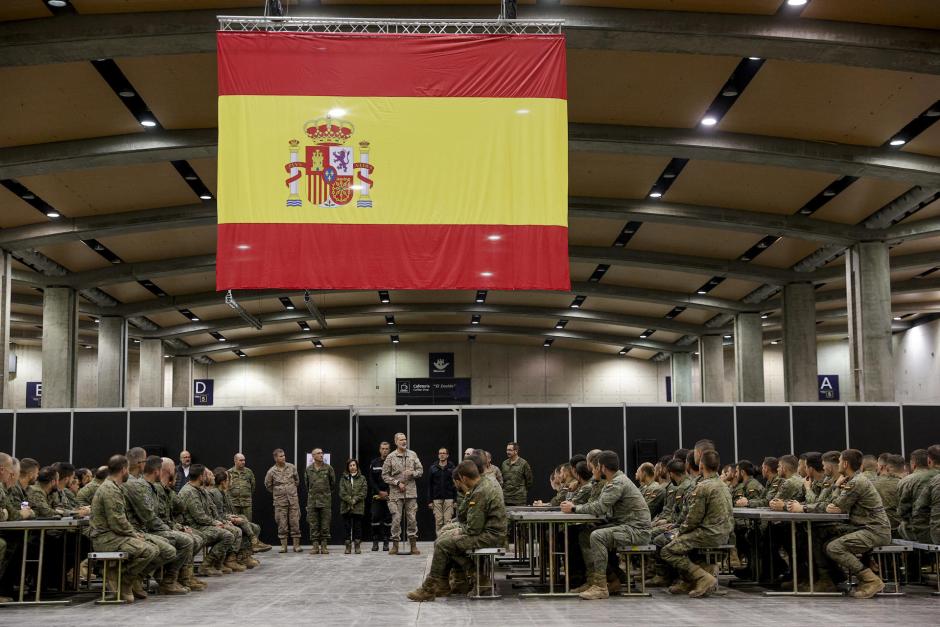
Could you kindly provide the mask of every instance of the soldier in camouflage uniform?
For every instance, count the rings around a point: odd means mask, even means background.
[[[144,572],[148,572],[159,555],[159,549],[145,539],[143,535],[135,530],[127,518],[125,497],[121,487],[128,475],[128,465],[126,457],[117,454],[108,461],[109,477],[103,481],[93,499],[89,534],[95,551],[108,552],[122,551],[129,555],[123,566],[124,577],[121,582],[121,589],[117,591],[117,575],[114,569],[109,570],[107,584],[127,603],[134,602],[135,596],[132,589],[132,581],[139,578]]]
[[[159,555],[151,565],[153,571],[164,565],[174,570],[174,576],[185,561],[185,549],[183,555],[178,554],[173,543],[153,532],[160,525],[154,522],[154,506],[149,485],[142,475],[143,468],[146,458],[146,451],[139,447],[134,447],[127,452],[126,456],[128,460],[128,477],[121,487],[127,502],[127,518],[136,531],[143,534],[146,540],[158,547]],[[149,582],[150,571],[146,571],[143,576],[132,580],[133,593],[138,598],[147,598],[145,583]]]
[[[766,457],[761,466],[762,474],[765,480],[765,488],[762,495],[757,499],[739,498],[733,505],[737,507],[749,507],[753,508],[762,507],[768,507],[770,501],[776,498],[777,493],[784,479],[778,475],[778,459],[774,457]]]
[[[50,500],[50,496],[55,488],[57,477],[57,472],[50,466],[42,468],[39,472],[36,483],[29,486],[26,490],[26,498],[31,508],[39,518],[58,518],[65,514],[64,509],[55,509]]]
[[[883,470],[872,484],[881,497],[891,528],[892,538],[901,539],[898,530],[899,524],[898,507],[899,495],[898,486],[904,470],[904,458],[899,455],[889,454],[884,461]]]
[[[261,564],[252,557],[252,551],[253,541],[259,528],[234,512],[229,493],[229,479],[227,471],[222,467],[217,467],[214,472],[214,485],[208,490],[218,513],[218,518],[226,524],[226,528],[232,527],[237,532],[235,561],[245,569],[252,569]]]
[[[171,545],[175,550],[175,556],[164,565],[163,578],[159,584],[160,594],[185,594],[190,590],[180,585],[177,580],[184,565],[192,563],[194,542],[190,536],[173,528],[171,520],[162,500],[162,487],[159,491],[154,484],[158,483],[163,463],[160,456],[150,456],[146,458],[141,480],[130,482],[128,486],[128,501],[143,504],[143,521],[146,533],[159,537]],[[136,513],[139,506],[132,505]]]
[[[274,513],[278,528],[278,534],[281,545],[280,553],[287,553],[288,537],[293,538],[293,552],[303,552],[300,545],[301,539],[299,505],[297,493],[297,487],[299,483],[299,476],[294,465],[286,462],[286,457],[283,449],[275,449],[273,453],[275,463],[266,473],[264,483],[267,490],[273,494]]]
[[[826,512],[834,514],[843,513],[849,516],[847,523],[836,523],[835,538],[825,543],[825,552],[838,566],[858,578],[859,584],[851,596],[868,599],[884,589],[884,582],[860,561],[857,556],[870,552],[875,547],[891,544],[890,525],[880,497],[869,480],[860,471],[863,453],[855,449],[849,449],[842,452],[840,459],[840,473],[844,479],[839,496],[826,506]],[[799,506],[790,511],[800,511]]]
[[[313,462],[305,470],[305,482],[307,490],[307,505],[306,510],[312,547],[310,551],[312,555],[329,553],[328,546],[331,533],[331,518],[333,495],[336,485],[335,471],[330,464],[323,463],[323,450],[315,447],[312,451]]]
[[[228,477],[228,488],[227,495],[230,499],[234,514],[253,524],[252,500],[256,487],[255,475],[251,469],[246,466],[246,457],[238,452],[234,457],[234,466],[227,471]],[[260,531],[253,536],[252,546],[253,552],[261,552],[268,551],[273,547],[259,540]]]
[[[931,537],[931,543],[936,544],[940,544],[940,475],[933,478],[928,486],[930,498],[930,517],[929,522]]]
[[[27,520],[36,516],[30,508],[21,509],[19,501],[15,501],[10,490],[16,482],[18,475],[18,469],[15,460],[6,453],[0,453],[0,522],[10,521]],[[11,563],[15,563],[15,555],[19,548],[18,538],[21,534],[17,533],[12,537],[8,538],[0,537],[0,602],[8,602],[13,599],[5,594],[9,592],[12,596],[12,587],[3,576],[5,568]]]
[[[651,518],[656,516],[662,510],[666,495],[665,487],[657,482],[654,477],[654,467],[652,463],[647,462],[642,464],[637,468],[636,475],[636,479],[640,486],[640,490],[645,500],[650,511]]]
[[[108,471],[106,466],[101,466],[96,471],[94,477],[91,481],[81,488],[76,496],[76,500],[79,506],[90,506],[95,493],[101,484],[108,475]]]
[[[202,464],[192,464],[187,483],[179,493],[183,508],[184,521],[203,536],[205,546],[211,547],[200,567],[200,574],[206,576],[217,576],[231,570],[223,567],[223,559],[232,551],[234,537],[224,529],[222,522],[215,519],[214,507],[203,486],[206,469]]]
[[[608,450],[598,454],[592,466],[599,469],[606,483],[597,500],[578,505],[566,500],[561,505],[561,511],[567,513],[583,513],[607,518],[607,524],[599,527],[586,526],[579,532],[579,543],[587,572],[587,582],[576,590],[582,599],[592,600],[605,598],[609,596],[606,574],[608,568],[610,552],[617,554],[617,550],[622,547],[649,543],[651,525],[650,514],[644,498],[637,487],[619,470],[619,456],[613,451]]]
[[[198,591],[206,589],[208,585],[203,581],[196,578],[194,572],[194,557],[201,554],[204,543],[203,536],[191,528],[184,524],[183,514],[184,510],[181,499],[175,488],[176,472],[175,461],[163,456],[159,480],[152,484],[157,498],[155,513],[173,529],[185,533],[193,542],[193,559],[183,565],[178,580],[181,586]]]
[[[503,479],[503,489],[504,499],[507,506],[519,506],[528,504],[528,492],[531,488],[533,483],[533,476],[531,467],[527,461],[519,456],[519,445],[511,441],[506,447],[507,459],[501,464],[501,471]]]
[[[671,593],[688,592],[689,596],[696,597],[704,596],[717,585],[717,578],[689,559],[689,553],[695,549],[715,547],[725,543],[733,527],[731,495],[717,475],[721,463],[717,451],[709,450],[701,453],[701,465],[702,479],[695,487],[690,495],[688,512],[679,529],[678,535],[661,550],[661,559],[678,572],[684,580],[684,584],[678,584],[670,588]]]
[[[466,521],[446,533],[442,531],[435,542],[432,562],[427,576],[421,586],[407,595],[412,601],[431,601],[437,596],[445,596],[452,593],[465,593],[469,591],[469,581],[476,577],[472,564],[466,554],[469,550],[500,546],[506,533],[507,521],[505,507],[502,496],[490,482],[483,480],[476,463],[470,460],[463,460],[455,471],[460,489],[466,496],[461,500],[466,503]],[[451,588],[448,579],[451,570],[455,575],[455,587]]]
[[[203,487],[211,505],[213,518],[217,521],[221,522],[224,529],[233,539],[232,545],[230,550],[223,560],[221,570],[227,569],[233,572],[244,572],[248,567],[241,562],[241,557],[246,549],[250,552],[250,535],[246,537],[241,528],[232,523],[229,517],[225,512],[224,496],[216,484],[216,476],[224,479],[225,473],[224,467],[218,467],[214,470],[206,470]]]
[[[420,554],[417,545],[417,523],[416,519],[417,503],[417,489],[415,480],[423,475],[423,467],[415,452],[407,449],[407,437],[401,432],[394,437],[396,449],[386,457],[382,472],[382,479],[389,487],[389,509],[392,515],[391,531],[392,545],[389,555],[398,554],[398,545],[401,533],[401,524],[403,516],[407,524],[407,532],[412,556]],[[485,465],[482,456],[481,461]]]
[[[925,509],[925,505],[929,504],[929,494],[925,495],[927,488],[934,476],[940,473],[940,463],[935,462],[936,466],[930,462],[931,457],[926,449],[918,449],[911,453],[910,460],[912,470],[911,474],[900,480],[898,486],[898,501],[899,533],[903,539],[918,542],[928,542],[930,534],[929,527],[929,509]]]

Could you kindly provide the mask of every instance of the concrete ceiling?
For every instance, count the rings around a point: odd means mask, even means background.
[[[330,324],[321,330],[294,291],[235,294],[247,311],[265,320],[260,332],[244,324],[214,291],[215,200],[203,201],[172,161],[184,161],[212,197],[216,191],[216,124],[215,15],[259,13],[260,0],[73,0],[66,11],[50,11],[41,0],[8,0],[0,4],[0,119],[0,244],[17,258],[13,335],[30,344],[41,327],[41,288],[53,279],[36,271],[36,259],[54,264],[54,282],[99,291],[96,302],[82,301],[84,343],[94,345],[93,318],[107,314],[144,317],[151,323],[132,329],[133,336],[174,338],[174,353],[237,359],[235,349],[251,356],[312,347],[314,336],[329,347],[386,341],[394,328],[404,342],[479,336],[480,340],[531,344],[555,337],[554,347],[572,347],[648,359],[661,352],[690,350],[689,337],[727,330],[723,316],[744,310],[768,313],[768,335],[780,326],[773,286],[797,279],[820,283],[818,308],[827,333],[845,323],[841,250],[857,241],[884,239],[892,242],[892,286],[897,330],[940,311],[940,286],[929,271],[940,266],[940,201],[930,199],[940,188],[940,126],[922,117],[918,135],[901,148],[886,144],[926,111],[940,107],[940,4],[932,0],[823,0],[814,0],[798,11],[778,0],[564,0],[558,6],[520,2],[519,18],[566,18],[569,76],[569,232],[572,292],[491,292],[478,304],[474,292],[393,292],[387,305],[373,291],[317,293],[312,297]],[[420,2],[368,3],[334,0],[321,6],[293,6],[296,15],[457,18],[494,17],[496,2]],[[91,62],[109,58],[161,124],[159,131],[143,128]],[[718,97],[749,71],[747,57],[760,57],[759,66],[714,128],[698,124]],[[658,201],[648,198],[665,170],[680,169]],[[23,188],[62,215],[52,220],[17,191]],[[826,257],[814,273],[796,265],[813,255]],[[868,218],[887,206],[894,218],[876,223]],[[599,264],[609,267],[599,280],[592,280]],[[579,309],[569,307],[578,295],[586,297]],[[289,296],[293,311],[278,299]]]

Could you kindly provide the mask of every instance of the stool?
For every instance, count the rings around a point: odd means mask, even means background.
[[[706,565],[717,565],[720,572],[725,563],[729,561],[729,570],[730,568],[730,558],[731,550],[736,547],[731,544],[726,544],[715,547],[703,548],[698,548],[694,551],[704,559]]]
[[[102,561],[104,564],[103,570],[102,593],[101,598],[95,602],[98,604],[121,604],[125,603],[121,595],[122,569],[123,562],[127,559],[128,555],[126,552],[121,551],[117,552],[90,552],[87,557],[90,569],[93,561]],[[117,566],[117,589],[114,600],[107,600],[108,576],[109,566],[113,566],[115,563]]]
[[[912,544],[914,548],[925,553],[932,553],[934,557],[936,567],[935,568],[937,583],[937,591],[931,593],[935,596],[940,596],[940,544],[932,544],[916,542]]]
[[[656,545],[634,545],[617,550],[618,554],[624,557],[626,568],[626,587],[625,591],[621,592],[621,596],[638,596],[649,597],[652,595],[646,591],[645,584],[645,565],[647,556],[654,556],[657,548]],[[632,558],[638,555],[640,559],[639,582],[640,592],[632,592],[632,585],[633,569]]]
[[[876,596],[902,596],[905,594],[900,591],[900,580],[898,573],[897,559],[899,554],[913,552],[913,547],[902,545],[893,544],[873,548],[872,553],[876,558],[879,568],[879,573],[882,579],[887,582],[886,573],[886,563],[890,558],[892,576],[893,592],[881,592]]]
[[[496,592],[495,574],[496,566],[496,557],[504,554],[503,548],[482,548],[470,550],[467,554],[471,557],[474,563],[476,574],[473,584],[473,591],[469,598],[472,599],[496,599],[501,597]],[[481,582],[484,580],[485,573],[489,578],[489,584],[484,586]]]

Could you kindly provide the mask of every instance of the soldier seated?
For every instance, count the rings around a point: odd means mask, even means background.
[[[412,601],[430,601],[439,596],[445,596],[453,592],[448,581],[450,571],[455,570],[455,592],[464,592],[468,590],[467,582],[476,576],[467,552],[474,549],[500,546],[506,533],[507,521],[502,496],[490,481],[483,480],[475,461],[463,460],[454,471],[455,481],[463,494],[463,500],[466,506],[466,521],[448,533],[442,533],[435,542],[431,566],[427,577],[421,586],[407,595]]]

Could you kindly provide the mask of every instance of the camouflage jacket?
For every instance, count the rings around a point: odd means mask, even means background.
[[[135,536],[137,533],[126,517],[126,502],[121,487],[109,477],[103,481],[95,494],[92,505],[89,536],[93,538],[104,533],[108,532],[121,536]]]
[[[655,481],[652,481],[639,489],[645,500],[650,511],[651,517],[654,517],[662,510],[666,495],[666,487]]]
[[[746,482],[740,483],[736,486],[732,492],[732,498],[733,502],[742,497],[748,499],[749,502],[754,499],[758,499],[762,496],[764,488],[762,484],[753,477],[750,477]]]
[[[368,489],[368,484],[361,472],[354,476],[346,473],[342,476],[339,487],[340,509],[340,514],[350,513],[363,515],[365,511],[365,501]]]
[[[608,522],[616,526],[623,526],[638,529],[650,529],[650,513],[645,500],[637,487],[620,470],[608,481],[597,500],[574,507],[575,513],[585,513],[600,517],[607,516]]]
[[[885,474],[877,477],[873,483],[873,485],[881,497],[891,527],[892,533],[896,532],[899,526],[898,507],[898,503],[899,497],[898,492],[899,476],[891,474]]]
[[[153,508],[155,518],[160,521],[164,530],[172,529],[175,530],[181,530],[182,526],[174,519],[173,508],[173,500],[169,493],[178,497],[174,489],[165,487],[159,480],[152,482],[148,482]]]
[[[506,511],[502,496],[490,483],[481,480],[465,495],[466,509],[466,520],[463,526],[464,533],[469,536],[484,536],[495,542],[506,534],[507,524]]]
[[[246,467],[240,469],[233,467],[228,470],[229,484],[228,493],[231,499],[233,505],[243,507],[252,505],[252,499],[256,486],[255,476],[253,472],[250,468]]]
[[[296,496],[299,483],[299,477],[295,465],[286,462],[282,468],[275,464],[267,471],[264,482],[266,489],[276,497],[281,496]]]
[[[148,482],[141,476],[130,475],[121,487],[127,503],[127,518],[138,531],[151,532],[158,531],[160,526],[155,519],[154,508],[151,491]]]
[[[932,498],[932,484],[940,477],[940,473],[933,469],[930,480],[920,485],[910,518],[910,524],[906,526],[905,531],[909,537],[921,542],[929,542],[931,538]]]
[[[181,490],[179,494],[183,508],[183,517],[186,525],[195,528],[214,526],[217,520],[215,516],[215,508],[205,488],[196,486],[188,482]]]
[[[886,544],[890,543],[890,524],[880,497],[874,487],[868,479],[859,472],[843,483],[839,496],[832,503],[843,512],[849,515],[849,524],[884,536]]]
[[[717,539],[727,540],[734,525],[732,509],[731,495],[717,476],[703,479],[695,486],[690,494],[689,505],[687,514],[680,527],[679,534],[685,534],[697,530],[699,535],[703,535]]]
[[[47,495],[43,490],[38,483],[30,486],[26,491],[27,499],[31,508],[35,513],[38,518],[56,518],[62,515],[64,511],[55,509],[50,503]]]
[[[929,511],[925,517],[923,512],[918,512],[915,519],[915,506],[932,479],[938,473],[936,469],[919,468],[899,481],[898,488],[898,506],[899,530],[903,537],[907,538],[922,537],[927,531],[929,524]]]
[[[92,502],[95,493],[100,486],[102,482],[96,478],[81,488],[76,496],[76,500],[79,506],[90,506]]]
[[[331,465],[324,463],[318,469],[315,464],[311,464],[305,468],[305,483],[307,490],[307,507],[329,507],[332,503],[332,496],[336,483],[335,471]]]
[[[781,476],[777,475],[766,484],[763,494],[758,498],[753,500],[749,500],[748,507],[767,507],[770,501],[775,498],[784,480]]]
[[[501,468],[503,479],[503,492],[505,503],[509,505],[526,505],[528,501],[528,492],[533,483],[533,474],[529,462],[519,456],[513,464],[508,459],[503,461]]]
[[[795,500],[801,502],[805,501],[805,489],[802,477],[796,474],[786,479],[782,479],[777,492],[775,498],[785,501]]]
[[[408,498],[417,498],[417,489],[415,479],[421,477],[423,473],[423,467],[416,453],[410,449],[401,454],[395,449],[387,456],[383,465],[382,478],[389,486],[389,500],[398,500]],[[404,484],[406,489],[403,493],[397,487],[399,483]],[[411,473],[411,479],[403,479],[405,472]]]
[[[935,544],[940,544],[940,474],[930,482],[929,487],[931,508],[930,521],[930,526],[931,542]]]

